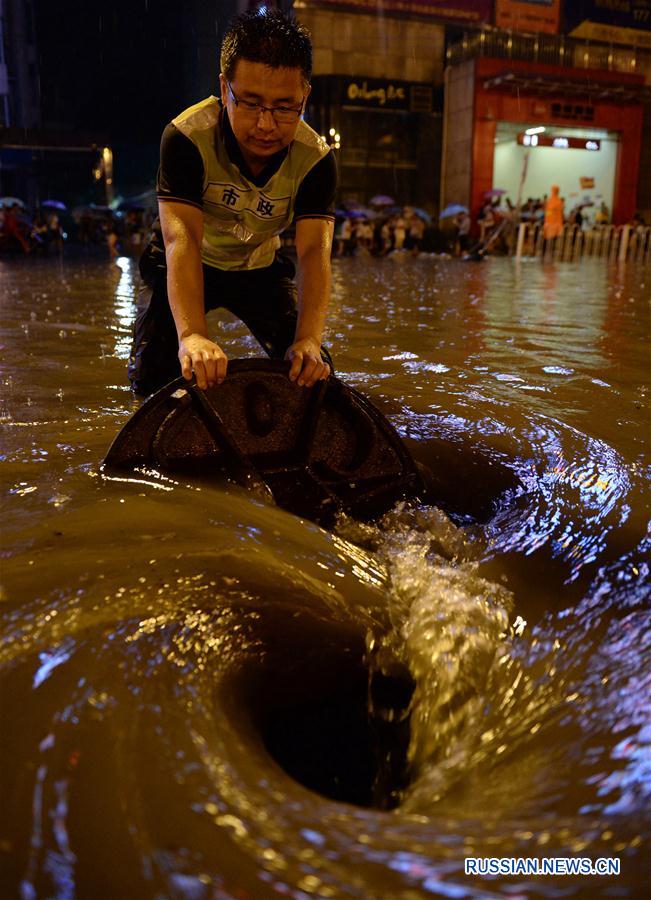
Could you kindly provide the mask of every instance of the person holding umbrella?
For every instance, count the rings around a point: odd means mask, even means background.
[[[451,218],[454,229],[454,253],[458,256],[467,251],[469,244],[470,229],[472,224],[468,208],[461,204],[449,204],[439,213],[439,220]]]
[[[496,223],[494,214],[493,203],[488,199],[478,214],[478,222],[480,230],[480,243],[485,243],[487,236],[492,230]]]
[[[9,205],[4,207],[4,217],[2,229],[2,235],[3,241],[8,247],[15,241],[21,248],[25,254],[29,253],[31,248],[23,233],[23,229],[18,217],[19,201],[14,201]]]
[[[52,246],[59,250],[63,247],[63,230],[60,223],[59,217],[59,213],[67,210],[66,205],[61,201],[53,199],[46,199],[40,204],[42,212],[41,216],[44,220],[46,225],[45,229],[42,233],[45,244],[46,251]]]
[[[423,218],[414,212],[408,220],[408,234],[404,246],[411,250],[413,256],[418,256],[421,250],[425,233],[425,222]]]
[[[454,224],[457,230],[455,249],[456,255],[462,255],[468,251],[470,239],[470,230],[472,222],[468,211],[465,207],[454,217]]]

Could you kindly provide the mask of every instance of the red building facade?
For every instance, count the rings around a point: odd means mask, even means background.
[[[617,133],[619,138],[612,215],[614,223],[624,223],[635,214],[643,125],[643,106],[635,89],[644,85],[642,76],[596,70],[578,70],[514,61],[507,68],[516,77],[503,80],[504,60],[482,58],[476,61],[475,110],[473,134],[471,205],[476,209],[481,205],[483,194],[492,187],[495,138],[497,122],[509,122],[523,125],[538,124],[554,128],[559,131],[579,125]],[[577,109],[586,111],[577,114]]]
[[[589,137],[592,129],[596,137],[608,133],[611,143],[616,140],[616,153],[613,157],[612,190],[612,220],[617,224],[627,222],[635,214],[643,130],[645,85],[643,76],[615,71],[552,65],[500,58],[479,57],[451,67],[447,81],[441,203],[466,203],[475,215],[484,201],[484,194],[494,187],[496,146],[499,132],[509,128],[515,141],[516,132],[536,126],[556,134],[579,132]],[[561,172],[568,155],[576,150],[554,150],[554,166]],[[550,168],[549,185],[556,179]],[[460,135],[470,136],[465,141]]]

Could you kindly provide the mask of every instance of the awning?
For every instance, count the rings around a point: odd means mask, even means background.
[[[483,85],[484,90],[501,90],[513,92],[525,92],[547,97],[554,95],[570,98],[583,98],[588,97],[593,100],[607,100],[613,102],[651,102],[651,87],[643,84],[624,84],[597,82],[591,79],[582,80],[562,79],[558,77],[518,73],[511,71],[505,71],[484,80]]]

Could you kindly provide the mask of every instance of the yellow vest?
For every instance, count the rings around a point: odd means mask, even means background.
[[[219,105],[216,97],[212,96],[187,109],[172,120],[177,129],[189,138],[200,152],[204,166],[203,212],[204,216],[204,233],[201,255],[205,264],[224,270],[256,269],[270,265],[280,244],[278,235],[292,223],[296,195],[302,181],[315,164],[327,154],[331,148],[301,119],[295,136],[282,163],[263,188],[258,188],[246,178],[228,156],[220,129]]]

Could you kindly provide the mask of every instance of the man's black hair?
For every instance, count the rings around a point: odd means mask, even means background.
[[[242,59],[263,64],[273,68],[299,68],[308,83],[312,73],[312,46],[310,34],[306,28],[277,9],[262,8],[246,12],[234,18],[228,28],[222,43],[220,61],[222,73],[229,82],[234,78],[237,61]]]

